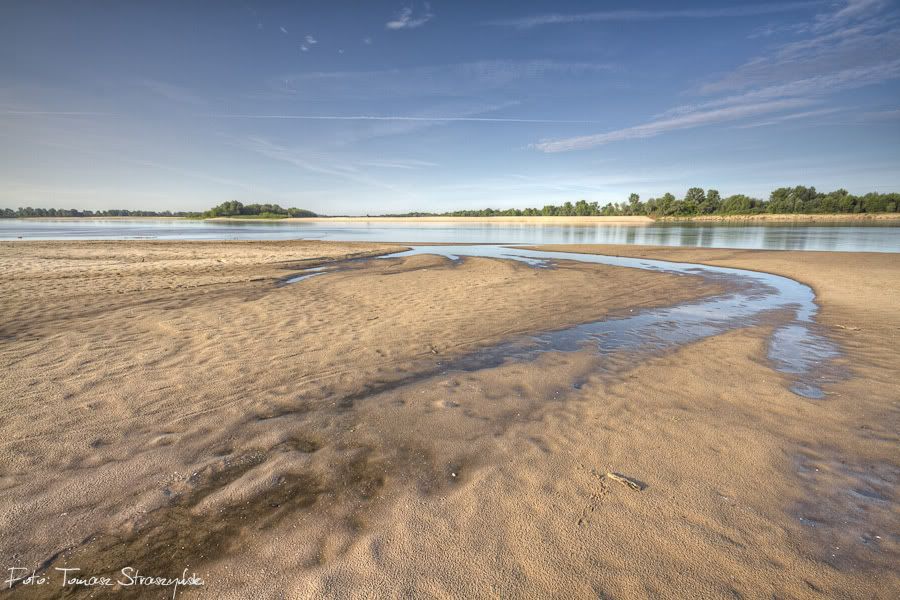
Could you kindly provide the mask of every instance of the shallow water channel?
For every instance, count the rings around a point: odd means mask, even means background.
[[[820,399],[826,396],[820,385],[829,378],[827,363],[839,354],[837,346],[823,335],[814,319],[818,308],[811,288],[792,279],[776,275],[739,269],[645,259],[566,252],[550,252],[493,245],[465,246],[416,246],[408,250],[379,257],[385,259],[422,255],[439,255],[455,261],[468,257],[481,257],[519,261],[536,268],[552,268],[556,261],[571,261],[656,271],[678,275],[694,275],[726,285],[727,293],[669,307],[636,310],[629,315],[588,322],[567,328],[539,333],[474,352],[444,365],[448,370],[475,370],[497,366],[507,360],[531,361],[544,352],[581,350],[586,347],[595,347],[601,355],[622,352],[657,353],[668,352],[682,345],[735,329],[771,322],[777,323],[768,342],[768,357],[775,369],[788,375],[792,381],[791,391],[806,398]],[[341,269],[339,265],[310,268],[284,282],[293,283]]]

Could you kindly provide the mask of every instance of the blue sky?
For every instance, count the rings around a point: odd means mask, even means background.
[[[203,209],[228,199],[303,207],[331,215],[491,207],[538,206],[570,200],[622,201],[633,191],[647,197],[694,186],[765,196],[776,186],[804,184],[827,190],[844,187],[855,193],[900,190],[900,5],[888,0],[717,2],[338,2],[179,1],[179,2],[5,1],[0,9],[0,207]]]

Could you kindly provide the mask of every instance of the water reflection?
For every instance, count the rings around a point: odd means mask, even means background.
[[[220,222],[156,219],[128,220],[11,220],[0,220],[0,239],[137,239],[254,240],[317,239],[337,241],[432,242],[511,244],[589,243],[598,244],[628,244],[749,249],[900,252],[900,223],[835,224],[830,225],[776,224],[699,224],[601,225],[510,223],[425,222],[421,223],[347,222]]]

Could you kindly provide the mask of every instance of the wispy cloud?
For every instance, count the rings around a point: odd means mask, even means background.
[[[707,95],[764,87],[789,87],[803,81],[827,82],[858,73],[865,84],[896,78],[896,65],[900,57],[900,17],[896,10],[884,12],[886,4],[876,0],[848,0],[839,9],[817,15],[810,23],[796,25],[797,29],[806,33],[804,38],[771,47],[769,52],[744,63],[732,72],[702,86],[698,92]]]
[[[433,128],[445,126],[454,122],[464,122],[463,119],[488,119],[493,114],[520,105],[517,101],[503,101],[495,102],[455,100],[447,102],[442,102],[407,115],[401,115],[404,119],[367,119],[355,123],[354,126],[329,133],[329,143],[338,146],[352,146],[362,141],[395,136],[409,135]]]
[[[318,40],[312,35],[308,34],[304,37],[305,43],[311,46],[317,44]]]
[[[394,159],[392,160],[365,160],[357,162],[360,166],[390,169],[398,169],[409,170],[434,167],[438,166],[437,163],[415,159]]]
[[[792,113],[771,118],[763,121],[739,125],[735,126],[736,128],[745,129],[769,126],[795,121],[802,120],[833,114],[844,111],[844,108],[827,108],[815,110]]]
[[[582,75],[611,73],[617,68],[607,63],[565,62],[542,59],[530,60],[485,60],[462,63],[364,71],[327,71],[287,74],[270,80],[270,88],[277,93],[312,98],[352,97],[358,99],[402,98],[406,99],[430,96],[449,97],[482,94],[489,91],[507,88],[514,84],[537,82],[550,75],[559,75],[555,82],[556,86],[583,82]]]
[[[434,18],[434,14],[431,12],[429,3],[424,3],[424,12],[417,13],[412,6],[402,8],[396,14],[394,18],[386,23],[385,27],[390,30],[412,29],[420,27]]]
[[[240,119],[279,120],[346,121],[367,121],[454,122],[514,123],[533,124],[547,123],[556,124],[596,124],[600,121],[592,120],[575,120],[540,118],[497,117],[455,116],[444,116],[440,115],[426,116],[380,115],[305,115],[283,114],[211,114],[206,116],[217,118]]]
[[[411,110],[407,113],[390,115],[368,114],[331,115],[327,114],[302,114],[282,112],[260,113],[198,113],[194,116],[210,119],[285,122],[347,124],[343,127],[304,128],[304,139],[322,148],[346,148],[362,141],[407,134],[454,123],[538,124],[543,123],[563,123],[567,121],[549,118],[506,116],[497,113],[520,105],[519,101],[509,100],[488,101],[454,98]]]
[[[288,30],[283,26],[278,27],[283,34],[288,34]]]
[[[836,93],[900,78],[900,18],[896,11],[885,11],[889,4],[881,0],[846,0],[838,6],[817,14],[809,21],[791,27],[804,38],[770,47],[768,52],[749,61],[719,79],[700,86],[697,92],[708,99],[670,109],[643,124],[604,133],[538,142],[531,147],[546,152],[561,152],[590,148],[618,141],[653,137],[671,131],[739,120],[825,102]],[[744,126],[753,127],[822,116],[838,110],[831,106],[820,109],[778,116]]]
[[[891,62],[846,69],[774,85],[767,86],[694,104],[675,107],[660,116],[670,116],[718,107],[780,98],[801,96],[808,97],[821,97],[838,92],[867,86],[900,77],[900,59]]]
[[[527,17],[489,21],[485,25],[503,26],[528,29],[540,26],[579,23],[664,20],[673,19],[707,19],[745,17],[798,11],[822,5],[822,1],[800,1],[717,8],[642,10],[617,10],[570,14],[546,14]]]
[[[544,141],[532,145],[532,147],[543,152],[552,153],[587,149],[614,142],[654,137],[667,132],[692,128],[719,123],[736,121],[745,118],[792,109],[808,105],[810,101],[802,99],[789,99],[769,102],[743,105],[691,113],[677,117],[653,121],[640,125],[599,134]]]
[[[306,150],[302,148],[285,146],[261,137],[251,137],[236,141],[237,145],[249,151],[271,159],[289,164],[309,172],[333,177],[364,186],[377,188],[386,190],[396,194],[406,194],[406,190],[368,175],[361,171],[358,165],[345,161],[341,161],[325,153]]]
[[[817,15],[814,23],[811,28],[815,32],[829,31],[837,28],[843,27],[846,23],[867,18],[883,10],[890,3],[886,0],[846,0],[845,4],[839,10],[832,12],[825,12]]]

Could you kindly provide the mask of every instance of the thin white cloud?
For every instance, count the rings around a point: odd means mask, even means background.
[[[367,175],[351,162],[341,162],[328,155],[317,152],[311,152],[303,149],[284,146],[260,137],[251,137],[236,142],[239,146],[249,151],[268,158],[295,166],[309,172],[338,178],[367,187],[375,187],[399,194],[406,194],[405,190]]]
[[[370,119],[354,122],[352,127],[338,128],[328,134],[329,142],[337,146],[352,146],[362,141],[380,138],[413,134],[428,129],[447,125],[454,122],[446,119],[491,118],[491,114],[518,106],[518,101],[508,101],[489,103],[478,101],[454,101],[442,102],[407,115],[401,115],[404,119]],[[365,116],[382,116],[380,115],[361,115]]]
[[[283,34],[287,34],[288,32],[288,30],[283,26],[278,27]]]
[[[531,147],[546,152],[560,152],[589,148],[618,141],[653,137],[670,131],[738,120],[824,102],[835,93],[900,79],[900,17],[895,10],[885,12],[888,3],[881,0],[846,0],[837,6],[829,5],[829,10],[818,14],[810,21],[792,26],[792,30],[807,37],[771,47],[768,52],[749,61],[717,80],[699,87],[698,93],[707,97],[719,95],[693,104],[677,106],[643,124],[606,133],[538,142]],[[746,126],[759,126],[824,115],[839,109],[827,108],[766,119]]]
[[[367,45],[371,45],[373,41],[373,39],[372,38],[367,36],[362,39],[363,44]]]
[[[775,3],[746,6],[737,6],[717,8],[645,10],[617,10],[572,14],[547,14],[528,17],[488,21],[486,25],[504,26],[522,29],[528,29],[540,26],[579,23],[637,21],[680,19],[704,19],[745,17],[798,11],[822,5],[822,1],[800,1]]]
[[[816,32],[828,31],[837,28],[843,27],[846,23],[867,18],[882,11],[889,3],[885,0],[846,0],[845,6],[836,11],[830,13],[826,12],[817,16],[811,29]]]
[[[769,126],[794,121],[801,120],[838,113],[846,109],[842,108],[828,108],[787,114],[768,119],[764,121],[745,124],[735,126],[736,128],[745,129]]]
[[[900,57],[900,17],[896,10],[885,12],[886,4],[877,1],[848,0],[839,9],[817,15],[812,22],[798,25],[798,30],[806,31],[807,37],[772,47],[768,53],[756,57],[716,80],[701,86],[699,92],[705,95],[730,92],[762,87],[789,86],[797,82],[815,80],[826,81],[841,73],[847,74],[857,72],[874,76],[871,82],[875,84],[878,70],[883,73],[884,80],[896,77],[895,66]]]
[[[542,59],[528,60],[485,60],[462,63],[363,71],[323,71],[281,75],[270,80],[270,88],[278,93],[296,95],[307,99],[316,98],[329,99],[346,96],[362,99],[399,98],[406,99],[425,96],[452,97],[482,95],[486,92],[507,88],[515,84],[537,82],[551,75],[559,75],[555,82],[556,86],[582,83],[584,75],[612,73],[617,67],[607,63],[565,62]],[[537,89],[526,90],[533,95]]]
[[[413,159],[394,159],[392,160],[365,160],[358,163],[361,166],[380,168],[410,170],[424,168],[435,167],[439,164],[432,162]]]
[[[386,29],[392,30],[411,29],[417,28],[425,24],[434,18],[434,14],[431,12],[429,3],[424,3],[424,13],[417,13],[412,6],[402,8],[396,14],[394,18],[385,24]]]
[[[311,34],[307,34],[304,39],[305,39],[306,44],[310,45],[310,46],[314,45],[318,43],[317,39],[312,35]]]
[[[574,120],[538,118],[454,116],[443,116],[439,115],[427,116],[379,115],[303,115],[281,114],[210,114],[209,117],[218,118],[239,119],[280,120],[346,121],[395,121],[426,122],[470,122],[538,124],[542,123],[561,124],[599,124],[597,120]]]
[[[719,107],[751,102],[756,102],[780,98],[801,96],[808,97],[819,97],[847,90],[854,89],[900,77],[900,59],[892,62],[848,69],[784,83],[779,85],[772,85],[691,105],[685,105],[673,108],[658,116],[666,117]]]
[[[552,153],[587,149],[614,142],[654,137],[670,131],[688,129],[718,123],[734,121],[754,116],[807,106],[811,101],[803,99],[787,99],[769,102],[736,106],[692,113],[672,118],[653,121],[644,124],[600,134],[544,141],[532,145],[532,147],[543,152]]]

